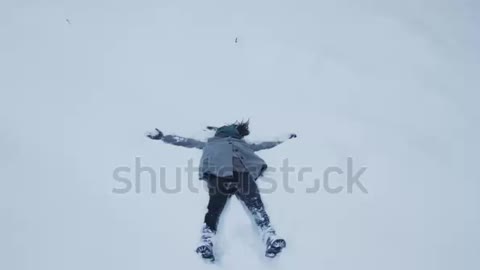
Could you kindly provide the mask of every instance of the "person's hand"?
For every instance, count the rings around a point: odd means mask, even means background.
[[[289,135],[289,139],[292,139],[297,137],[298,136],[294,133],[292,133]]]
[[[145,135],[149,138],[153,140],[161,140],[164,135],[159,129],[155,128],[155,130],[151,132],[149,132]]]

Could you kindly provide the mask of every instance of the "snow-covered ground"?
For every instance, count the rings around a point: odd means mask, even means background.
[[[113,1],[99,0],[69,1],[35,1],[1,0],[0,11],[0,270],[114,269],[318,269],[341,270],[360,269],[480,269],[478,254],[480,247],[480,174],[478,170],[479,139],[480,40],[478,35],[480,2],[473,0],[423,0],[219,1]],[[301,181],[292,173],[290,183],[295,193],[280,187],[263,197],[278,232],[288,240],[288,249],[273,262],[264,258],[262,245],[240,203],[234,198],[224,214],[217,242],[219,265],[205,265],[194,253],[208,197],[205,192],[191,192],[184,186],[175,194],[149,192],[148,173],[141,173],[141,193],[116,194],[112,190],[125,185],[113,179],[113,171],[122,165],[133,168],[128,177],[134,180],[136,156],[144,166],[167,168],[167,185],[175,185],[175,167],[185,167],[191,158],[197,164],[201,151],[177,148],[144,138],[144,131],[157,127],[166,132],[203,139],[212,134],[203,130],[206,125],[214,125],[251,118],[252,142],[294,132],[300,137],[260,154],[273,168],[279,168],[286,157],[295,169],[308,167],[314,170]],[[360,179],[368,190],[368,195],[354,187],[353,193],[305,192],[328,167],[337,165],[346,172],[348,156],[353,158],[353,170],[368,167]],[[331,186],[346,185],[346,175],[332,175]],[[282,174],[278,170],[266,176],[280,181]],[[269,187],[269,182],[259,180],[261,187]]]

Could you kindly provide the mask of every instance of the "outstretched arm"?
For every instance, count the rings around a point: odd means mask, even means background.
[[[149,138],[153,140],[161,140],[166,143],[174,145],[179,146],[190,148],[192,148],[203,149],[205,145],[205,142],[199,141],[194,139],[181,137],[182,136],[170,135],[164,135],[160,130],[156,129],[154,129],[156,130],[145,135]]]
[[[280,140],[276,141],[269,141],[258,143],[251,143],[249,144],[250,148],[254,151],[258,151],[263,150],[270,149],[284,142],[286,140]],[[295,138],[298,136],[295,134],[290,134],[288,138],[289,139]]]

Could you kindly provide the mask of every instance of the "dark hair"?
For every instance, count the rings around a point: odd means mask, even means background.
[[[245,121],[242,120],[241,122],[235,122],[236,127],[237,125],[237,130],[242,137],[244,137],[250,134],[249,127],[249,120]]]

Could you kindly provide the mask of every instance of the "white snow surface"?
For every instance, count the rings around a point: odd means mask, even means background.
[[[107,0],[61,1],[1,0],[0,13],[0,270],[161,269],[250,269],[406,270],[479,269],[480,232],[479,111],[480,67],[479,0],[381,0],[257,1]],[[141,173],[141,193],[115,194],[113,190],[125,185],[113,179],[114,169],[123,165],[132,168],[129,177],[133,180],[136,157],[157,171],[165,167],[169,187],[175,186],[175,167],[185,167],[190,159],[197,165],[201,151],[181,148],[146,139],[143,133],[156,127],[165,133],[204,139],[211,135],[204,127],[250,118],[253,142],[295,132],[299,137],[259,154],[275,169],[287,158],[294,168],[311,167],[303,182],[293,175],[289,184],[296,190],[292,193],[281,187],[263,197],[275,228],[288,241],[288,248],[276,260],[266,260],[260,239],[240,203],[234,197],[223,215],[216,244],[218,265],[205,265],[194,252],[199,237],[208,198],[206,191],[190,192],[184,184],[180,193],[149,192],[148,173]],[[361,179],[369,194],[356,189],[332,195],[323,189],[311,195],[305,191],[330,165],[345,169],[348,156],[353,158],[355,170],[368,167]],[[345,175],[332,175],[331,185],[346,185]],[[281,171],[267,174],[281,185]],[[259,179],[261,187],[270,185]]]

